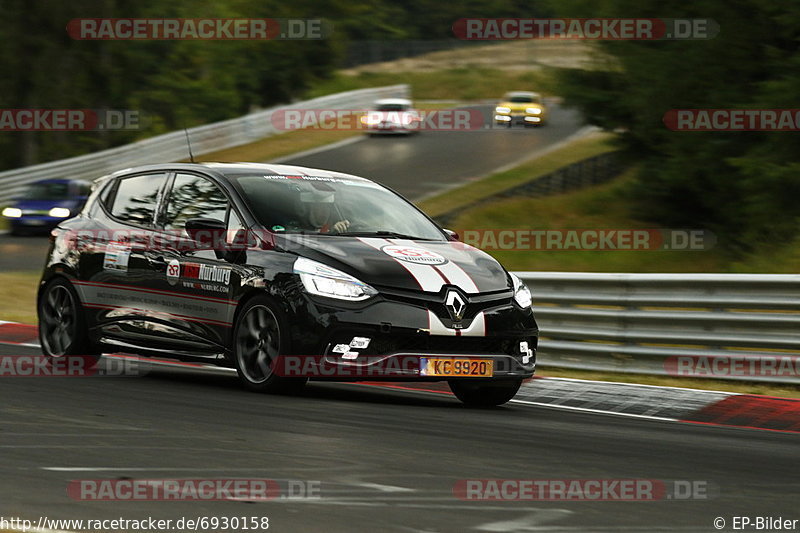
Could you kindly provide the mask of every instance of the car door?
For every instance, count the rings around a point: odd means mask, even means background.
[[[103,191],[86,230],[77,233],[77,245],[81,250],[79,277],[75,284],[87,313],[89,327],[99,329],[100,336],[105,340],[138,345],[146,336],[148,322],[154,320],[151,295],[147,291],[152,268],[145,254],[152,236],[153,226],[163,189],[167,182],[168,172],[162,171],[118,177],[111,181]]]
[[[241,219],[224,191],[208,177],[188,172],[176,172],[168,189],[158,222],[159,230],[154,247],[145,254],[153,270],[153,289],[166,298],[168,305],[165,311],[166,326],[152,332],[161,342],[195,355],[212,357],[224,350],[236,305],[233,297],[241,281],[241,267],[230,261],[225,249],[235,231],[242,228]],[[186,230],[186,222],[194,218],[219,221],[228,228],[214,246],[194,240]]]

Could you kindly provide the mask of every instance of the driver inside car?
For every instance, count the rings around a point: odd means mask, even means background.
[[[314,190],[301,192],[300,199],[306,209],[307,217],[310,226],[319,233],[325,234],[330,233],[343,233],[349,228],[351,224],[349,220],[343,219],[337,220],[339,214],[335,202],[335,196],[333,192]]]

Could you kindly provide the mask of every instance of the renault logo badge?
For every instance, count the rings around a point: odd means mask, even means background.
[[[451,289],[447,293],[445,301],[445,306],[450,314],[452,319],[454,322],[461,321],[464,315],[464,312],[466,308],[466,302],[462,296],[456,291]]]

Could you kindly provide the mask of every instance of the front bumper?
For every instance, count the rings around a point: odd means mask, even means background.
[[[531,309],[523,309],[511,302],[510,293],[494,296],[474,296],[470,298],[469,309],[462,328],[446,319],[435,296],[404,301],[382,294],[376,301],[361,308],[346,309],[317,298],[305,297],[305,305],[295,311],[297,318],[293,332],[294,359],[285,363],[296,371],[299,367],[305,370],[303,377],[341,381],[354,380],[436,381],[449,380],[451,376],[430,376],[421,371],[420,358],[451,358],[492,360],[492,378],[526,378],[532,376],[535,370],[538,329]],[[475,379],[467,376],[452,376],[452,379]],[[358,339],[368,339],[366,346],[359,344]],[[480,322],[480,330],[474,326]]]
[[[544,119],[541,115],[521,114],[504,115],[500,114],[495,114],[495,124],[508,126],[513,125],[526,125],[528,126],[539,125],[543,123]]]
[[[276,373],[284,377],[303,378],[324,381],[429,381],[489,379],[523,379],[531,377],[535,371],[535,355],[529,357],[526,363],[522,363],[519,357],[508,355],[453,354],[452,352],[432,352],[418,353],[400,352],[382,356],[361,356],[356,360],[344,360],[341,354],[330,354],[326,356],[284,356],[277,362]],[[461,362],[466,360],[474,363],[485,362],[491,363],[491,373],[487,375],[453,375],[429,374],[429,368],[426,362],[434,359],[438,361]]]
[[[44,215],[23,215],[22,217],[16,218],[7,218],[10,226],[13,230],[18,231],[23,230],[33,232],[48,232],[66,219],[62,218],[55,218]]]
[[[383,123],[378,125],[367,127],[367,133],[372,134],[384,134],[388,135],[395,134],[410,134],[416,132],[416,128],[410,127],[410,126],[393,123]]]

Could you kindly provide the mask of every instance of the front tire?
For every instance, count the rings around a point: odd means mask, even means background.
[[[43,290],[37,306],[39,324],[38,329],[40,344],[43,353],[52,364],[56,359],[67,358],[79,358],[88,369],[95,366],[101,355],[99,350],[89,339],[84,311],[77,294],[71,283],[63,278],[56,278],[47,284]]]
[[[285,378],[275,374],[274,366],[279,356],[289,354],[290,342],[285,314],[265,295],[260,295],[247,302],[239,314],[234,332],[233,355],[235,366],[240,380],[250,391],[285,394],[292,394],[300,392],[308,380],[305,378]]]
[[[453,380],[449,382],[449,386],[456,397],[466,405],[470,407],[492,407],[501,405],[506,403],[514,397],[522,384],[522,379],[504,380],[465,380]]]

